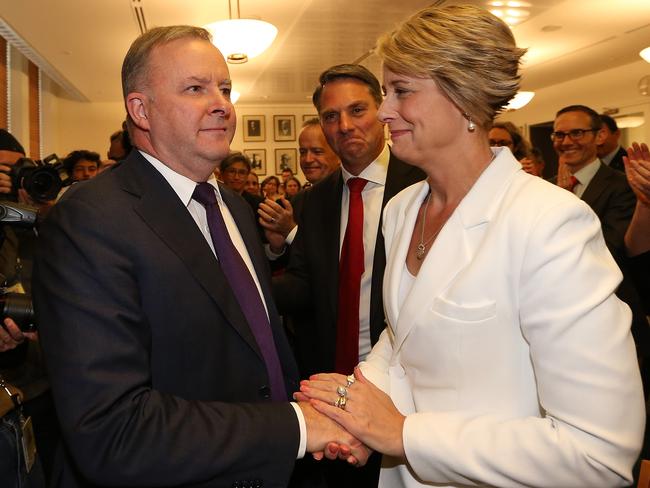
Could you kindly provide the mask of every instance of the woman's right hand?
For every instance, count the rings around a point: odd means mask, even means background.
[[[319,374],[311,376],[309,380],[301,381],[300,392],[309,399],[315,409],[331,418],[338,423],[351,434],[373,450],[389,455],[401,458],[405,457],[402,433],[405,417],[396,408],[390,397],[365,378],[358,366],[354,371],[355,382],[346,387],[348,377],[338,374]],[[345,408],[334,406],[339,396],[337,390],[340,386],[347,389]]]

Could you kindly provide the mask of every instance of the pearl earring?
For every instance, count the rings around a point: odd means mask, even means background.
[[[464,117],[468,120],[468,126],[467,128],[468,132],[473,132],[476,130],[476,126],[471,117],[468,113],[463,113]]]

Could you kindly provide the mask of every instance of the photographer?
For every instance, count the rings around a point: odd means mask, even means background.
[[[0,477],[3,486],[19,486],[33,488],[44,486],[43,472],[48,475],[59,433],[58,426],[43,363],[37,332],[26,332],[20,329],[26,326],[18,315],[13,315],[17,308],[10,303],[16,293],[31,292],[31,259],[36,237],[33,228],[22,228],[3,219],[0,225],[0,301],[7,316],[1,317],[0,336],[0,379],[20,390],[22,398],[22,408],[13,408],[4,389],[0,390],[6,408],[0,410],[2,421],[0,425]],[[0,204],[5,212],[8,207],[17,207],[14,202],[36,206],[45,211],[51,204],[48,200],[37,205],[23,188],[15,188],[15,178],[12,174],[12,169],[25,154],[23,146],[8,132],[0,128]],[[38,450],[38,460],[31,466],[30,455],[25,453],[21,447],[20,436],[28,438],[30,434],[26,430],[30,418]],[[28,295],[16,295],[25,300],[29,310],[31,306]],[[7,484],[6,480],[11,480],[13,484]]]

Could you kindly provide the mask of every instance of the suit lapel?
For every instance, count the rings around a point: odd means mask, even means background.
[[[370,331],[372,344],[376,343],[385,326],[385,315],[383,303],[383,288],[384,270],[386,266],[386,258],[384,238],[382,230],[383,220],[383,210],[389,200],[405,188],[425,178],[425,174],[417,168],[402,162],[391,153],[385,183],[373,261],[373,269],[371,291],[370,316]]]
[[[339,256],[341,239],[340,232],[340,227],[342,207],[341,205],[343,186],[343,177],[340,169],[339,169],[322,183],[321,193],[323,197],[322,201],[325,211],[321,213],[323,219],[321,223],[323,240],[322,251],[324,254],[324,262],[331,266],[331,271],[325,274],[329,282],[324,284],[323,289],[328,291],[328,301],[335,318],[337,317],[338,295]],[[336,321],[334,321],[332,328],[336,331]]]
[[[134,206],[134,210],[152,230],[178,257],[186,266],[190,274],[197,280],[223,313],[228,321],[257,354],[261,355],[253,335],[226,278],[208,244],[187,209],[164,178],[156,169],[135,150],[127,163],[132,171],[126,171],[123,186],[124,190],[140,197]]]
[[[608,173],[612,170],[599,161],[599,168],[583,193],[581,199],[593,208],[594,208],[595,203],[599,198],[602,193],[607,187],[609,177]]]
[[[428,191],[428,185],[423,183],[419,191],[413,194],[411,201],[406,204],[403,219],[404,223],[394,231],[395,240],[389,258],[391,268],[387,272],[387,293],[390,298],[389,307],[391,322],[394,326],[395,340],[394,354],[398,353],[420,315],[429,309],[433,301],[445,291],[470,262],[480,246],[493,212],[498,206],[513,178],[521,170],[521,165],[506,151],[502,150],[481,175],[442,229],[426,257],[415,281],[401,308],[398,307],[399,289],[409,244],[416,222],[418,210]]]

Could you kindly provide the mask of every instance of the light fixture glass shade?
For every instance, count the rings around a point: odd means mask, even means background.
[[[638,54],[647,62],[650,63],[650,47],[648,47],[644,49]]]
[[[516,110],[521,108],[528,104],[532,100],[535,95],[535,92],[527,91],[520,91],[512,98],[505,108],[507,110]]]
[[[640,114],[635,114],[633,115],[627,115],[615,118],[618,127],[622,129],[623,128],[635,128],[640,126],[645,123],[645,118]]]
[[[233,19],[229,20],[218,21],[204,26],[213,35],[213,43],[222,53],[230,63],[243,63],[263,53],[273,42],[278,32],[276,27],[269,23],[260,20],[250,19]]]
[[[232,104],[236,104],[241,95],[238,91],[231,89],[230,98],[230,100]]]

